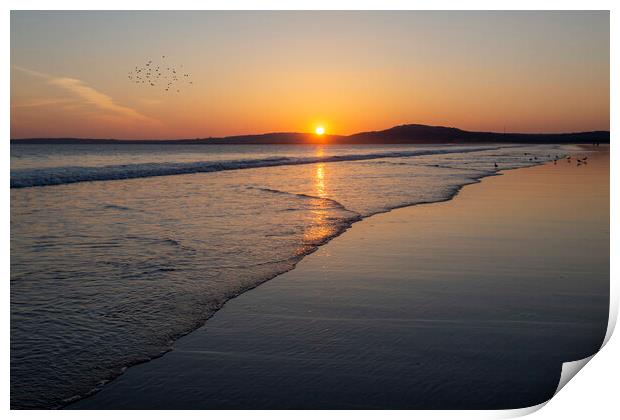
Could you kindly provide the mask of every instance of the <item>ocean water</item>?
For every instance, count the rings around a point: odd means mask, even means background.
[[[451,199],[461,187],[504,169],[531,166],[572,152],[569,146],[544,145],[294,146],[120,145],[11,145],[11,408],[54,408],[90,394],[131,366],[166,353],[174,340],[203,324],[225,301],[292,268],[304,257],[360,219],[403,206]]]

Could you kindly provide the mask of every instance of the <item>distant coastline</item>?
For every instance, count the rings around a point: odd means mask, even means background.
[[[295,144],[412,144],[437,143],[550,143],[610,143],[610,131],[595,131],[572,133],[545,134],[507,133],[467,131],[452,127],[434,126],[415,124],[408,124],[393,127],[385,130],[356,133],[351,135],[327,135],[320,136],[310,133],[273,133],[220,137],[185,139],[137,140],[78,138],[35,138],[11,139],[11,144],[195,144],[230,145]]]

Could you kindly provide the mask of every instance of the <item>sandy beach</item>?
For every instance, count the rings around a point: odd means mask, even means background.
[[[132,367],[97,394],[68,406],[74,409],[185,409],[294,409],[298,408],[347,409],[490,409],[527,407],[545,401],[554,394],[563,362],[590,356],[599,349],[606,331],[609,295],[609,148],[599,148],[602,152],[589,154],[588,164],[576,166],[576,159],[505,172],[465,187],[450,201],[399,209],[364,220],[299,263],[296,268],[226,303],[204,326],[176,342],[173,350],[160,358]]]

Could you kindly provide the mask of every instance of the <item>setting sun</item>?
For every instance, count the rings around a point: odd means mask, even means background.
[[[319,126],[315,128],[315,133],[320,136],[324,134],[325,132],[325,130],[323,126]]]

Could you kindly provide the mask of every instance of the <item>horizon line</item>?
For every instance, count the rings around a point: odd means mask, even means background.
[[[452,126],[434,125],[414,123],[405,123],[382,129],[361,131],[348,134],[325,133],[321,135],[311,132],[283,131],[275,131],[259,133],[236,134],[216,136],[196,137],[156,138],[126,138],[104,137],[85,137],[65,136],[43,137],[19,137],[15,138],[11,137],[9,141],[38,140],[97,140],[122,141],[189,141],[232,138],[241,137],[263,136],[274,135],[306,135],[314,138],[339,137],[352,137],[357,135],[377,133],[383,132],[401,127],[413,127],[413,126],[430,128],[443,129],[458,130],[465,133],[478,133],[502,135],[521,135],[528,136],[547,135],[551,136],[556,135],[569,135],[589,133],[610,133],[610,129],[597,129],[581,131],[534,132],[481,131],[477,130],[467,130]]]

